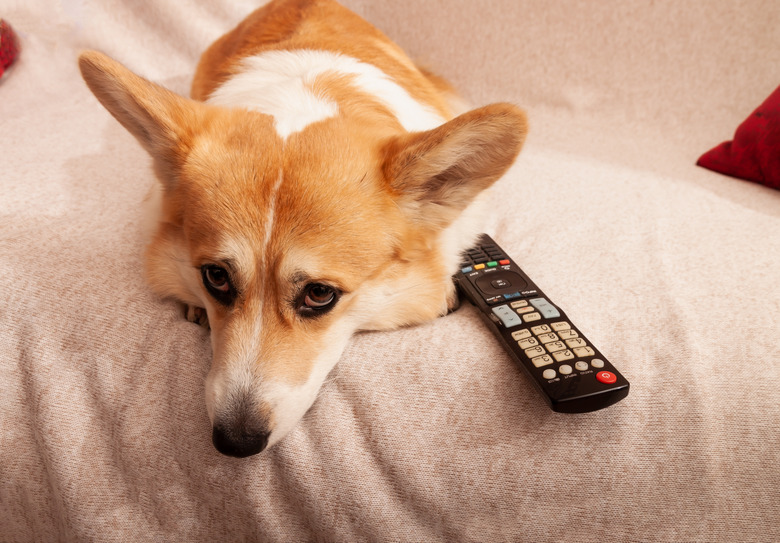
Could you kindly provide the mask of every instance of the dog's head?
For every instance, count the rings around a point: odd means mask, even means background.
[[[254,454],[285,436],[311,406],[322,384],[355,330],[388,328],[417,323],[444,313],[453,294],[449,266],[442,263],[439,238],[475,197],[502,175],[515,159],[525,135],[525,117],[514,105],[498,104],[471,111],[427,132],[407,133],[382,113],[332,117],[282,139],[275,130],[273,117],[245,110],[222,108],[183,98],[137,76],[106,56],[89,51],[79,58],[82,73],[91,90],[115,118],[129,130],[152,156],[162,195],[161,216],[147,254],[147,275],[155,291],[207,310],[213,349],[213,364],[206,383],[206,405],[213,427],[213,441],[220,451],[239,457]]]

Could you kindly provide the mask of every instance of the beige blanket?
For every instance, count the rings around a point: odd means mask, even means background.
[[[722,140],[780,83],[780,3],[719,1],[349,0],[345,3],[386,32],[414,57],[453,81],[473,104],[512,100],[528,110],[532,133],[516,167],[496,186],[486,227],[632,382],[630,397],[603,411],[581,415],[553,414],[468,306],[427,326],[355,336],[308,415],[283,442],[261,455],[241,460],[221,456],[212,446],[202,387],[211,356],[207,331],[182,319],[174,303],[154,298],[143,282],[140,254],[143,247],[140,203],[153,180],[147,155],[85,89],[74,62],[80,48],[100,49],[149,78],[185,94],[200,51],[257,6],[248,0],[217,2],[202,0],[3,0],[0,12],[22,36],[22,57],[0,88],[0,541],[780,541],[780,192],[696,168],[697,156]]]

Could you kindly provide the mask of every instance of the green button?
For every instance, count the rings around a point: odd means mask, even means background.
[[[495,267],[499,264],[495,261],[491,261],[487,263],[487,267],[491,268],[494,267]]]

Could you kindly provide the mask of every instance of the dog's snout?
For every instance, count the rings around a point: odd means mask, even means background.
[[[237,429],[222,425],[214,425],[212,435],[212,440],[215,447],[220,453],[230,456],[241,458],[257,454],[264,450],[267,445],[270,433],[262,430]]]

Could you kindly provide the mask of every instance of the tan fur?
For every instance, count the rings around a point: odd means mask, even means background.
[[[207,404],[214,426],[232,424],[237,435],[261,428],[276,443],[290,428],[290,409],[280,390],[307,391],[293,410],[299,418],[312,401],[313,374],[320,382],[339,354],[333,350],[358,329],[388,329],[422,322],[442,315],[455,300],[449,263],[457,255],[442,255],[443,237],[473,200],[507,171],[526,137],[525,115],[513,105],[497,104],[473,110],[427,132],[407,133],[386,105],[353,85],[353,76],[335,73],[318,78],[312,90],[337,102],[339,114],[282,138],[274,131],[274,117],[239,108],[228,109],[201,102],[240,69],[242,58],[267,50],[317,49],[337,52],[380,68],[420,102],[451,118],[446,99],[451,90],[444,81],[417,69],[389,39],[367,23],[331,0],[275,0],[258,10],[204,52],[193,83],[192,100],[181,97],[135,75],[104,55],[89,51],[79,58],[83,76],[99,100],[151,152],[163,189],[159,224],[146,253],[146,269],[150,285],[161,295],[207,309],[215,357],[207,386]],[[342,294],[332,310],[315,318],[302,318],[295,304],[303,288],[313,283],[330,285]],[[238,296],[229,307],[215,301],[202,283],[200,268],[213,264],[229,269]]]

